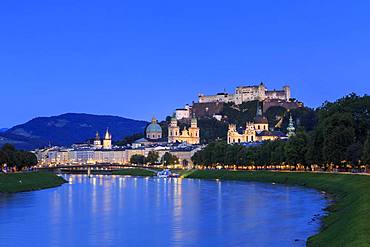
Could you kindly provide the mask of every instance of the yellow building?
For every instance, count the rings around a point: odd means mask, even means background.
[[[168,142],[171,143],[181,142],[185,142],[188,144],[199,144],[200,142],[200,129],[198,128],[197,121],[197,120],[194,116],[192,119],[190,128],[184,128],[184,129],[180,131],[177,120],[175,116],[173,116],[169,127],[168,130]]]
[[[262,109],[258,105],[257,115],[254,120],[254,122],[250,122],[246,123],[245,129],[237,129],[237,126],[234,124],[230,124],[228,131],[227,140],[228,144],[238,143],[259,142],[268,141],[272,141],[286,137],[282,132],[278,131],[269,131],[269,127],[268,120],[262,114]]]

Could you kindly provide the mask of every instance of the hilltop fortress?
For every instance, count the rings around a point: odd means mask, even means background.
[[[199,118],[208,117],[214,117],[219,120],[222,118],[222,114],[225,104],[233,104],[238,106],[246,102],[257,101],[262,102],[262,106],[263,112],[266,112],[270,107],[279,106],[289,110],[303,107],[303,103],[295,100],[291,95],[291,89],[289,85],[283,86],[281,90],[268,90],[264,83],[260,83],[259,85],[241,86],[237,87],[234,94],[230,94],[226,92],[215,94],[217,95],[209,95],[199,94],[198,98],[198,102],[195,102],[191,105],[187,105],[183,108],[176,109],[176,120],[186,119],[190,119],[191,116],[195,116]]]
[[[291,95],[291,91],[289,86],[285,86],[280,90],[275,90],[269,91],[263,83],[258,84],[260,85],[247,86],[243,86],[237,87],[234,94],[229,94],[225,92],[214,95],[206,96],[202,94],[199,95],[199,103],[211,103],[218,102],[229,103],[233,103],[239,105],[245,102],[258,100],[259,101],[263,101],[267,99],[274,100],[290,101]]]

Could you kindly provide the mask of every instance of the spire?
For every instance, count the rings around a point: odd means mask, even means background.
[[[105,134],[105,138],[103,139],[110,140],[111,139],[111,135],[109,131],[109,129],[108,127]]]
[[[257,102],[257,111],[256,116],[261,117],[262,117],[262,109],[259,102]]]
[[[97,131],[96,133],[95,140],[100,140],[99,132]]]
[[[295,129],[292,116],[290,113],[289,124],[287,128],[288,134],[287,133],[288,137],[296,136],[295,135]]]

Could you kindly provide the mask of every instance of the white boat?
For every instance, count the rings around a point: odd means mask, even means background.
[[[171,177],[172,174],[170,170],[168,169],[166,169],[157,173],[157,176],[161,178],[166,178]]]

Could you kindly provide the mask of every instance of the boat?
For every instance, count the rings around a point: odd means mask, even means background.
[[[167,178],[171,177],[172,174],[170,170],[168,169],[166,169],[157,173],[157,176],[161,178]]]

